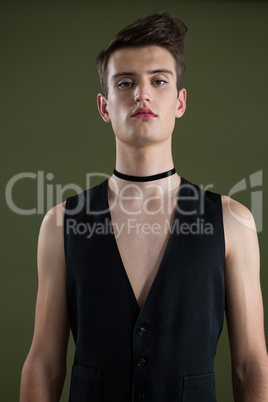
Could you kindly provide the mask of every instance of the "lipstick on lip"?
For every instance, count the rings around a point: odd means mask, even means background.
[[[148,108],[138,108],[133,112],[132,117],[146,119],[151,119],[156,117],[156,115]]]

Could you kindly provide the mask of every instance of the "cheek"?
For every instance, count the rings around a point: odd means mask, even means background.
[[[128,121],[130,120],[131,112],[132,109],[126,105],[127,104],[123,102],[122,104],[118,103],[113,109],[112,113],[114,121],[118,124],[124,124]]]
[[[111,94],[108,105],[110,115],[116,120],[122,120],[124,115],[129,112],[129,100],[126,96],[118,95]]]
[[[119,103],[117,103],[117,104],[110,108],[110,114],[111,122],[113,129],[113,131],[118,132],[123,129],[126,118],[126,114],[124,111],[123,106]]]
[[[177,93],[173,92],[175,93],[167,93],[163,94],[160,98],[160,101],[168,111],[172,112],[177,109],[178,105]]]

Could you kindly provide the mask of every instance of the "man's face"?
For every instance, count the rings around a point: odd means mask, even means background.
[[[107,122],[111,122],[115,135],[118,140],[129,143],[141,145],[163,141],[170,137],[173,131],[176,117],[181,117],[185,110],[186,91],[182,89],[178,98],[176,83],[176,75],[175,60],[169,51],[164,48],[157,46],[149,46],[142,48],[132,48],[120,49],[114,52],[111,56],[108,65],[108,100],[101,94],[98,95],[98,104],[99,110],[103,118]],[[142,109],[139,114],[137,109]]]

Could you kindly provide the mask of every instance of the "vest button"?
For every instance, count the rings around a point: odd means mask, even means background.
[[[146,332],[146,329],[144,327],[140,327],[137,332],[138,335],[141,336]]]
[[[145,359],[141,358],[137,359],[136,362],[137,366],[141,367],[142,366],[145,364]]]
[[[144,400],[145,399],[145,395],[143,393],[140,393],[136,394],[136,395],[135,399],[138,400]]]

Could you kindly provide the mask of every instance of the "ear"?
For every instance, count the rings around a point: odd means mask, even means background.
[[[179,92],[178,102],[178,106],[176,114],[177,119],[178,118],[182,117],[186,109],[186,98],[187,92],[186,94],[186,89],[182,88]]]
[[[104,121],[108,123],[111,122],[111,121],[108,109],[107,99],[106,99],[104,94],[99,93],[97,96],[97,104],[99,112]]]

